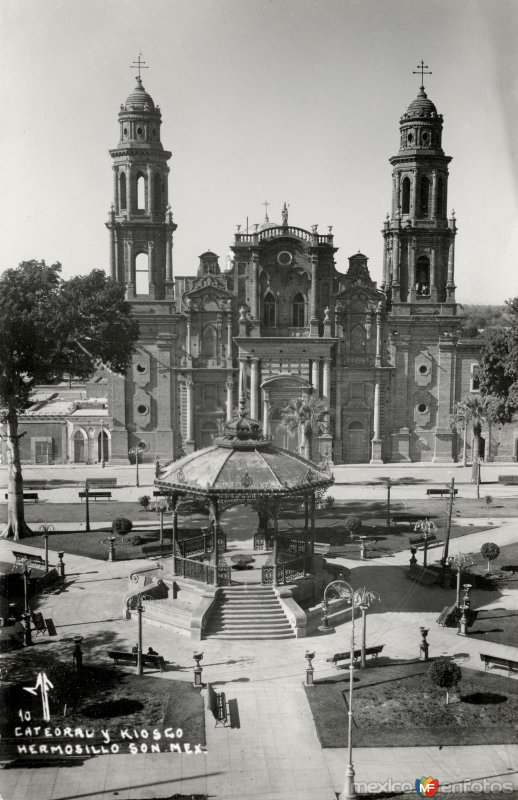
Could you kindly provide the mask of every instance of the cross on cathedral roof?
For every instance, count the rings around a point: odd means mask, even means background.
[[[131,64],[129,68],[138,70],[137,81],[141,84],[141,69],[148,69],[149,67],[145,65],[147,63],[141,59],[142,53],[143,52],[139,52],[137,61],[132,62],[132,66]]]
[[[427,72],[426,70],[428,70],[428,66],[424,65],[424,61],[422,59],[420,63],[418,66],[417,71],[413,71],[413,74],[421,74],[421,85],[420,89],[424,91],[424,74],[428,74],[431,75],[432,73],[431,71]]]

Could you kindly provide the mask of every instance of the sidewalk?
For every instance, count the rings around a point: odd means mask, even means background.
[[[306,649],[315,649],[315,679],[336,673],[325,660],[350,641],[350,623],[339,626],[334,634],[310,639],[251,642],[203,640],[203,681],[217,684],[238,711],[239,727],[215,727],[212,717],[206,714],[207,754],[202,756],[182,754],[110,755],[96,757],[74,766],[3,770],[0,774],[0,791],[5,800],[68,800],[74,798],[131,800],[168,797],[174,794],[206,793],[220,800],[242,797],[260,800],[330,800],[343,788],[346,754],[343,749],[323,750],[319,745],[303,687]],[[351,569],[351,584],[376,589],[382,600],[368,614],[368,640],[385,644],[384,656],[400,660],[418,657],[419,625],[429,626],[431,655],[455,655],[460,665],[480,669],[480,642],[435,625],[437,607],[445,604],[443,591],[417,585],[405,578],[402,569],[408,559],[407,552],[369,562],[335,560]],[[131,647],[136,640],[137,622],[121,620],[122,598],[127,589],[127,573],[150,561],[102,562],[67,555],[67,573],[72,580],[65,593],[42,598],[41,611],[53,618],[59,635],[52,646],[70,648],[73,635],[84,635],[85,662],[107,660],[105,639],[117,642],[117,648]],[[425,774],[438,778],[441,784],[494,776],[499,780],[511,780],[517,791],[518,746],[491,746],[477,747],[356,748],[353,753],[357,781],[412,780]],[[157,649],[178,668],[161,674],[160,679],[192,681],[193,653],[198,643],[164,630],[144,625],[144,643]],[[500,545],[516,539],[514,518],[494,527],[491,538]],[[452,541],[450,548],[475,549],[486,531]],[[503,604],[501,595],[475,592],[476,607]],[[10,561],[13,543],[0,540],[0,560]],[[513,649],[485,641],[484,651],[499,654]],[[516,608],[516,592],[509,592],[504,604]],[[45,636],[30,651],[50,647]],[[18,654],[3,657],[4,663],[16,662]],[[32,549],[22,542],[15,549]]]

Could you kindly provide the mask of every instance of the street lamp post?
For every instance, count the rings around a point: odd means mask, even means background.
[[[348,762],[346,767],[344,787],[343,791],[339,796],[340,800],[356,800],[357,796],[354,784],[354,770],[352,758],[353,712],[353,690],[354,668],[354,647],[355,643],[354,630],[354,626],[355,618],[354,613],[355,607],[358,603],[359,597],[351,585],[342,579],[331,582],[326,588],[324,594],[324,602],[327,602],[327,597],[328,591],[332,588],[341,596],[349,596],[351,604],[351,633],[350,650],[349,683],[348,724]]]
[[[368,590],[366,587],[364,587],[356,590],[356,595],[362,614],[362,630],[361,653],[361,667],[362,669],[366,668],[366,612],[374,600],[380,601],[380,597],[376,592]]]
[[[455,564],[457,568],[456,604],[456,606],[460,607],[461,579],[463,566],[474,563],[472,557],[468,554],[459,552],[449,558],[450,564]]]
[[[142,677],[143,671],[142,646],[142,614],[144,609],[142,603],[142,597],[143,596],[139,595],[137,607],[138,619],[138,642],[137,649],[137,674]]]
[[[424,544],[423,563],[423,567],[426,568],[427,566],[428,540],[429,533],[434,533],[437,529],[436,524],[427,517],[426,519],[416,522],[414,527],[414,531],[421,531],[424,536]]]
[[[23,573],[24,581],[24,614],[26,615],[30,614],[30,612],[28,600],[28,596],[29,580],[31,573],[31,569],[29,569],[27,560],[25,560]]]
[[[83,483],[84,488],[85,500],[85,513],[86,517],[85,522],[85,530],[90,533],[90,526],[89,503],[89,479],[85,479]]]
[[[105,463],[104,440],[104,423],[102,419],[100,421],[100,434],[101,456],[101,468],[105,469]]]
[[[143,451],[141,447],[135,446],[129,450],[130,455],[135,455],[136,475],[136,487],[139,487],[139,456]]]

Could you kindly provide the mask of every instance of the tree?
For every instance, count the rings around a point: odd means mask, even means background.
[[[495,420],[502,423],[509,422],[514,414],[518,409],[518,297],[507,301],[507,327],[489,331],[485,334],[482,349],[479,376],[481,394],[492,396],[492,409]]]
[[[444,658],[440,658],[430,666],[428,673],[428,680],[435,686],[446,689],[446,704],[449,704],[449,689],[457,685],[460,681],[462,677],[461,669],[456,663]]]
[[[64,282],[61,278],[61,264],[49,265],[33,260],[20,263],[19,268],[7,270],[0,278],[0,420],[5,424],[8,455],[8,523],[0,536],[17,540],[31,533],[24,519],[23,482],[20,458],[18,425],[19,415],[30,407],[32,394],[37,384],[52,381],[56,375],[68,373],[84,379],[93,373],[96,366],[102,364],[114,372],[123,373],[128,365],[138,334],[138,322],[131,318],[130,305],[124,301],[124,289],[100,270]]]
[[[122,517],[118,517],[112,521],[112,532],[117,535],[123,537],[133,529],[133,523],[128,518]]]
[[[321,433],[327,430],[327,419],[329,416],[329,410],[323,401],[313,397],[303,397],[289,401],[283,409],[281,413],[282,426],[291,433],[298,431],[301,437],[300,448],[307,459],[311,460],[311,443],[312,437],[315,432]]]
[[[472,462],[473,466],[472,475],[472,481],[477,481],[477,471],[479,467],[478,461],[480,452],[480,444],[483,424],[493,421],[494,418],[491,398],[483,397],[477,394],[470,394],[457,404],[457,410],[454,416],[452,425],[463,424],[471,424],[473,433],[473,445]]]
[[[491,572],[490,562],[496,559],[500,553],[500,548],[496,543],[488,542],[482,545],[480,552],[482,556],[487,562],[487,572]]]
[[[360,533],[362,527],[362,523],[361,519],[353,515],[349,515],[344,521],[344,529],[347,534],[349,534],[351,540],[353,540],[354,536]]]

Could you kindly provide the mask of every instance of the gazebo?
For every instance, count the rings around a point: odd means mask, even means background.
[[[251,505],[258,513],[259,525],[254,534],[254,549],[272,550],[271,562],[261,569],[261,584],[276,586],[293,582],[311,573],[313,562],[316,499],[335,481],[331,473],[294,453],[274,446],[271,437],[263,435],[260,422],[248,418],[242,401],[239,417],[227,425],[224,435],[216,439],[214,445],[194,452],[164,467],[155,481],[155,488],[167,496],[172,516],[172,543],[173,555],[171,566],[175,575],[218,587],[231,584],[231,568],[221,556],[225,546],[225,538],[220,528],[220,518],[224,511],[239,504]],[[205,542],[204,551],[211,553],[209,561],[188,556],[189,550],[178,539],[177,517],[179,505],[186,500],[201,500],[208,504],[210,523],[206,537],[210,537],[209,548]],[[305,515],[304,536],[292,540],[280,536],[278,530],[278,515],[284,503],[294,499],[304,506]]]

